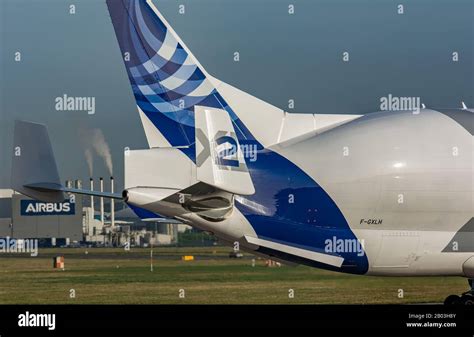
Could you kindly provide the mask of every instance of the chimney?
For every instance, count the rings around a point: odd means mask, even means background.
[[[94,219],[95,214],[94,197],[92,194],[90,197],[90,205],[93,218]],[[90,179],[90,190],[93,191],[94,189],[94,181],[92,177]]]
[[[103,227],[104,225],[104,199],[101,195],[100,200],[100,217],[102,225]],[[103,178],[101,177],[99,178],[100,184],[100,192],[104,192],[104,185]]]
[[[115,226],[115,207],[114,200],[115,199],[111,198],[110,205],[111,227],[114,228]],[[114,178],[112,177],[110,177],[111,187],[111,193],[114,193]]]
[[[82,189],[82,180],[78,179],[76,179],[74,183],[76,189]]]

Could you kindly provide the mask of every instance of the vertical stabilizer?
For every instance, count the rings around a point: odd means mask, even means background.
[[[196,155],[197,179],[203,182],[229,192],[242,195],[250,195],[256,193],[245,161],[244,154],[245,154],[240,145],[228,114],[225,110],[197,106],[195,115],[196,121]]]
[[[12,162],[12,172],[11,176],[13,189],[23,194],[39,200],[53,202],[59,202],[64,200],[66,196],[63,192],[51,190],[54,188],[61,188],[60,180],[54,156],[47,129],[45,125],[22,121],[15,121],[14,138],[14,144]]]

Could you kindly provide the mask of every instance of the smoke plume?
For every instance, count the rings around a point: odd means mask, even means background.
[[[108,145],[102,132],[100,129],[93,129],[92,132],[92,138],[91,136],[92,145],[98,155],[102,157],[109,172],[109,175],[113,176],[113,166],[111,153],[109,145]]]
[[[93,175],[93,158],[91,149],[87,148],[84,153],[88,167],[89,171],[89,176],[92,177]]]

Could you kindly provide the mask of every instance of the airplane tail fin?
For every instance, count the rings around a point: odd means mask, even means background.
[[[47,130],[45,125],[22,121],[15,121],[14,136],[14,145],[12,163],[12,172],[11,176],[13,189],[25,195],[39,200],[51,202],[60,202],[66,199],[66,195],[61,190],[42,189],[42,187],[61,188],[61,184],[53,152]]]

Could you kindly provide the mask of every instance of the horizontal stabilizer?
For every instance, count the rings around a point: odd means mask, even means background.
[[[72,188],[67,188],[59,184],[59,185],[52,183],[36,183],[32,184],[25,185],[23,186],[27,188],[39,192],[61,192],[77,194],[86,195],[116,199],[123,199],[122,194],[118,193],[105,192],[88,190]]]

